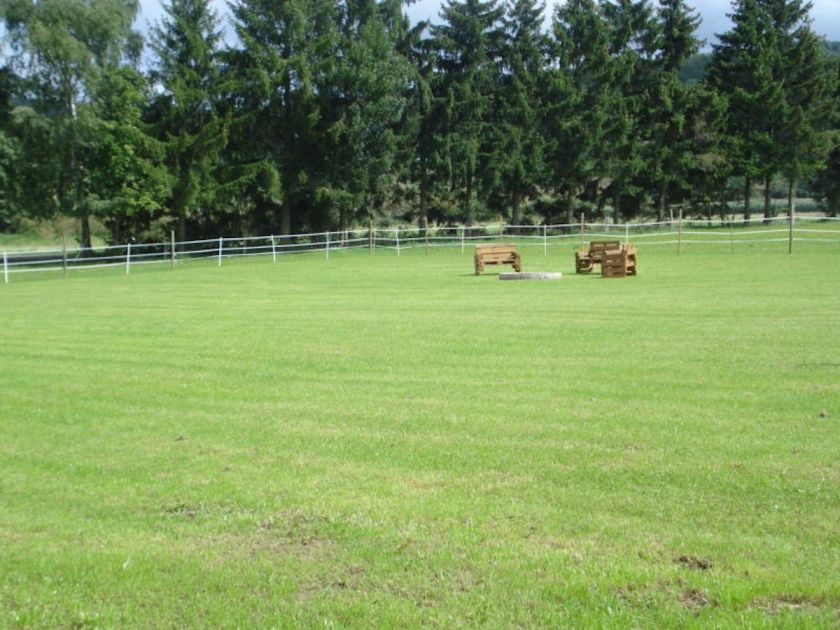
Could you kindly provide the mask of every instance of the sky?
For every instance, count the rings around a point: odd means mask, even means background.
[[[730,23],[726,15],[731,9],[731,0],[694,0],[692,4],[700,14],[703,21],[699,29],[699,36],[706,41],[709,45],[715,41],[715,35],[726,31]],[[814,7],[812,11],[813,27],[816,33],[830,40],[840,41],[840,0],[812,0]],[[408,7],[408,14],[413,22],[425,19],[437,20],[442,0],[419,0]],[[141,0],[141,11],[138,21],[138,27],[146,32],[148,24],[160,19],[162,12],[160,0]],[[221,14],[226,14],[226,2],[222,0],[212,0]],[[562,0],[546,0],[550,11],[553,5]]]

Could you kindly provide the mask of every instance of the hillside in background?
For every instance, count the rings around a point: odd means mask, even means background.
[[[681,69],[679,75],[680,80],[686,84],[693,84],[701,81],[706,77],[707,67],[712,58],[711,53],[698,53],[688,59]],[[840,41],[826,41],[824,44],[825,50],[833,57],[840,57]]]

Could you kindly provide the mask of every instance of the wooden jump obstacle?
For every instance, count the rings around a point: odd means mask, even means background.
[[[476,245],[474,258],[475,268],[475,274],[478,275],[484,271],[486,265],[512,265],[516,272],[521,272],[521,258],[515,246],[511,245],[497,244],[488,244],[486,245]]]
[[[596,264],[601,264],[601,277],[624,277],[636,274],[636,253],[635,246],[631,243],[622,244],[619,240],[613,241],[591,241],[588,252],[579,251],[575,253],[575,259],[576,273],[590,273]]]
[[[602,277],[623,277],[636,275],[636,252],[633,244],[627,243],[618,250],[607,251],[603,254],[601,263]]]
[[[595,264],[601,264],[604,253],[608,251],[621,250],[621,243],[619,240],[609,241],[593,241],[590,243],[589,250],[585,252],[579,251],[575,253],[575,261],[576,273],[590,273],[594,268]]]

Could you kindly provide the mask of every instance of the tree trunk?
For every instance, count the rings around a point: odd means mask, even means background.
[[[113,244],[119,244],[123,242],[123,226],[122,222],[119,217],[114,219],[111,225],[111,238]]]
[[[746,221],[750,219],[751,213],[750,209],[751,207],[752,181],[750,176],[745,176],[744,189],[744,205],[743,210],[744,220]]]
[[[666,204],[667,187],[664,183],[660,188],[659,192],[659,196],[657,208],[657,221],[660,222],[664,220]]]
[[[281,235],[287,235],[291,233],[291,210],[288,204],[284,203],[281,207],[281,213],[280,222],[281,220],[280,231]]]
[[[617,225],[620,221],[620,190],[617,188],[615,192],[614,199],[614,204],[613,223]]]
[[[520,211],[521,196],[519,186],[515,184],[512,194],[511,223],[514,225],[520,225],[521,219]]]
[[[471,226],[473,221],[472,203],[473,189],[473,172],[468,172],[466,180],[465,198],[464,219],[465,226]]]
[[[764,218],[768,219],[773,216],[773,199],[771,196],[771,190],[770,188],[772,181],[769,175],[764,175]]]
[[[342,235],[347,232],[348,228],[348,213],[347,208],[341,207],[339,210],[339,229]]]
[[[184,209],[180,208],[178,212],[177,239],[178,241],[182,242],[186,240],[186,213]]]
[[[727,189],[727,183],[725,179],[720,189],[720,209],[721,219],[725,220],[729,213]]]
[[[85,258],[90,254],[92,247],[90,224],[89,215],[85,214],[81,216],[81,242],[82,254]]]
[[[772,205],[771,190],[772,178],[770,175],[766,175],[764,181],[764,218],[767,219],[771,218],[772,214]]]
[[[575,194],[574,189],[570,187],[567,194],[567,205],[566,203],[567,210],[566,223],[570,226],[576,222],[575,213]]]
[[[421,157],[421,171],[419,180],[420,184],[420,197],[419,201],[420,207],[419,226],[427,225],[428,219],[428,208],[429,186],[427,176],[426,162],[425,158]]]
[[[598,217],[605,217],[605,208],[607,199],[607,195],[606,191],[601,192],[598,197],[597,209]]]
[[[788,216],[792,218],[795,211],[795,191],[796,183],[795,179],[791,178],[788,182]]]

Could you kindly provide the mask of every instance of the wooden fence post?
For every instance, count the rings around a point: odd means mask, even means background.
[[[217,266],[220,267],[222,263],[223,247],[223,237],[219,237],[218,249],[217,262]]]
[[[729,223],[730,233],[730,253],[734,255],[734,215],[730,215]]]
[[[373,252],[374,246],[373,221],[370,221],[369,226],[369,252],[372,256]]]
[[[270,236],[271,242],[272,251],[273,263],[277,264],[276,263],[276,247],[275,238],[273,234]]]
[[[400,254],[400,250],[399,231],[399,227],[398,225],[395,229],[395,235],[396,245],[397,255],[399,258]]]
[[[789,249],[788,253],[792,255],[793,245],[794,223],[794,217],[795,211],[792,206],[789,215]]]
[[[465,250],[465,236],[466,226],[462,224],[461,229],[461,253],[464,254]]]
[[[68,270],[67,263],[67,252],[66,237],[66,233],[62,237],[62,263],[63,275],[66,279]]]
[[[131,244],[130,240],[127,244],[126,263],[126,275],[130,275],[130,268],[131,248]]]
[[[326,247],[325,254],[326,260],[329,260],[330,250],[330,233],[328,230],[326,233]]]
[[[428,218],[424,216],[424,227],[425,249],[425,253],[427,257],[429,254],[429,249],[428,226]]]
[[[170,249],[171,269],[174,270],[175,268],[176,253],[175,252],[175,239],[174,230],[170,230]]]
[[[8,264],[7,253],[5,249],[3,252],[3,260],[4,280],[4,284],[9,284],[9,277]]]
[[[547,226],[544,222],[543,227],[543,234],[544,252],[544,256],[547,256]]]
[[[677,251],[678,255],[681,255],[682,240],[683,224],[683,211],[681,206],[679,210],[678,225],[678,244]]]

